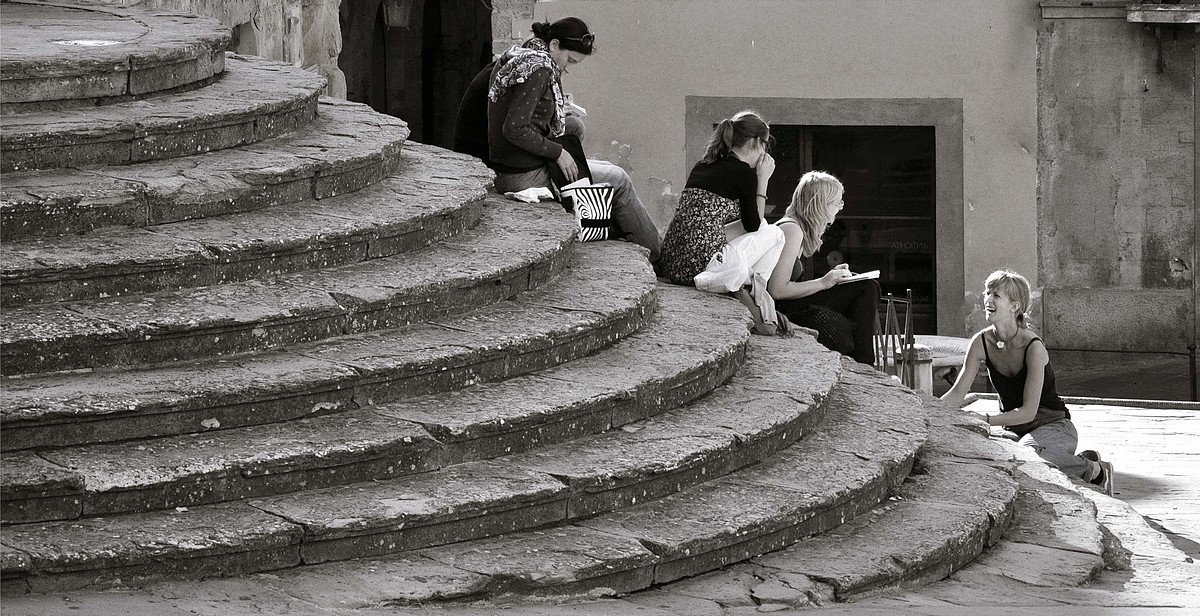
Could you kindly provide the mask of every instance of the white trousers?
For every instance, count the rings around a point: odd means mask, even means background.
[[[782,229],[775,225],[763,223],[756,232],[747,233],[739,220],[726,225],[727,244],[720,253],[713,255],[705,271],[697,275],[694,280],[697,288],[707,291],[720,293],[736,291],[751,283],[755,274],[759,274],[764,280],[769,278],[778,261],[784,245],[785,239]]]

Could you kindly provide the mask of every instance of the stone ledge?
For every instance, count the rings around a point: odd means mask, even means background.
[[[446,187],[446,179],[462,177],[468,181],[483,173],[489,182],[492,174],[470,158],[433,147],[409,142],[407,151],[401,151],[410,132],[402,121],[378,114],[365,105],[322,98],[314,121],[291,133],[251,145],[184,157],[119,166],[48,170],[6,174],[0,190],[0,238],[6,245],[36,243],[32,238],[60,235],[76,235],[111,226],[145,227],[244,212],[312,200],[332,199],[373,185],[401,167],[419,162],[432,168],[415,172],[429,177],[410,189]],[[344,199],[326,204],[336,210],[347,206],[351,200]]]
[[[258,521],[245,512],[237,532],[266,544],[296,546],[296,521],[305,527],[298,543],[313,543],[312,559],[353,558],[389,551],[421,549],[421,541],[455,545],[419,552],[430,559],[462,558],[465,540],[477,541],[488,534],[590,515],[597,509],[573,509],[569,503],[579,490],[516,455],[488,463],[470,462],[429,476],[420,474],[383,484],[354,486],[240,505],[252,513],[268,512],[274,515]],[[192,558],[226,554],[241,565],[254,560],[235,553],[238,547],[199,538],[200,529],[214,523],[208,511],[235,512],[239,507],[233,504],[67,522],[11,526],[5,544],[30,556],[32,576],[25,580],[36,592],[69,589],[82,582],[92,586],[112,585],[114,572],[124,572],[123,586],[163,577],[138,568],[142,556],[127,552],[128,528],[145,529],[137,535],[159,546],[154,557],[162,562],[168,577],[187,574]],[[637,450],[650,455],[630,456],[620,476],[673,476],[667,493],[701,483],[772,454],[768,433],[788,432],[795,438],[814,427],[824,413],[822,395],[799,394],[783,408],[762,407],[748,414],[740,402],[743,392],[721,389],[698,403],[645,422],[645,430],[617,429],[598,438],[612,440],[616,451]],[[818,350],[814,340],[796,339],[791,349],[779,348],[751,374],[734,380],[780,379],[804,383],[804,391],[826,392],[837,380],[835,355]],[[572,544],[589,535],[588,542],[608,555],[604,561],[584,566],[603,583],[629,584],[628,566],[648,564],[647,558],[614,557],[613,543],[637,546],[638,542],[580,528],[533,532],[571,538]],[[718,450],[696,449],[676,439],[643,438],[654,427],[682,434],[711,423],[713,435],[722,432],[729,445]],[[521,588],[526,576],[492,575],[492,586]],[[684,466],[698,461],[712,467],[712,473],[689,478]],[[803,367],[779,360],[793,354],[798,344],[810,359]],[[581,463],[594,476],[610,476],[611,465]],[[831,435],[818,446],[820,452],[845,442],[845,436]],[[505,546],[522,544],[528,535],[504,535]],[[641,587],[653,581],[646,571],[635,571],[633,576]],[[625,506],[625,500],[607,500],[602,511]],[[373,538],[359,542],[344,540],[372,531]],[[739,417],[740,427],[713,416]],[[340,538],[340,550],[319,543]],[[515,559],[503,566],[532,564],[524,559]],[[729,457],[727,448],[740,449],[743,455]],[[662,492],[643,495],[647,500],[663,496]],[[589,586],[598,580],[586,579],[579,585]],[[362,507],[350,507],[358,499],[364,499]],[[580,575],[576,571],[561,582]],[[560,449],[576,448],[569,442]],[[554,550],[543,553],[553,559]]]
[[[12,375],[83,369],[102,369],[204,358],[266,349],[394,327],[454,313],[463,308],[491,304],[540,286],[563,268],[574,245],[574,224],[557,206],[534,207],[496,199],[479,226],[440,243],[408,253],[332,268],[178,291],[9,309],[1,326],[5,375]]]
[[[619,241],[579,245],[564,275],[526,295],[456,317],[446,317],[401,330],[390,330],[264,353],[134,370],[5,379],[0,418],[5,448],[27,448],[92,443],[266,423],[360,407],[510,377],[582,357],[637,330],[655,310],[657,284],[640,248]],[[628,284],[596,294],[594,280],[616,275]]]
[[[650,417],[712,391],[739,367],[749,334],[740,304],[695,292],[681,293],[670,288],[656,318],[600,355],[582,358],[538,373],[451,392],[276,424],[220,430],[218,425],[201,434],[99,445],[4,453],[3,519],[6,524],[169,508],[388,478],[470,461],[500,457],[579,438]],[[661,340],[690,325],[693,341],[675,346],[667,359],[657,352]],[[627,370],[603,371],[601,365],[627,358]],[[698,314],[706,317],[703,326],[692,323]],[[310,492],[304,492],[303,502],[314,502]],[[70,500],[76,507],[51,506]]]
[[[7,114],[72,105],[93,105],[132,95],[141,95],[201,82],[223,72],[224,50],[230,42],[230,32],[215,19],[188,15],[117,10],[77,6],[57,6],[53,3],[6,1],[0,39],[0,96],[3,100],[0,113]],[[63,44],[74,40],[79,44]]]
[[[191,220],[145,228],[111,227],[80,236],[37,238],[0,247],[0,279],[4,284],[1,300],[6,308],[105,297],[115,297],[232,283],[319,268],[343,266],[418,250],[434,242],[448,239],[477,224],[482,213],[490,176],[481,165],[463,157],[442,161],[419,148],[394,160],[407,165],[396,174],[360,192],[318,201],[313,200],[211,219]],[[381,174],[380,159],[366,163],[373,168],[354,181]],[[444,178],[451,172],[458,176],[451,185]],[[502,200],[493,193],[493,203]]]
[[[191,155],[254,143],[295,130],[311,122],[316,114],[317,101],[326,84],[324,78],[295,67],[250,56],[228,55],[222,77],[204,88],[104,106],[4,116],[5,129],[0,138],[5,155],[0,162],[0,171],[6,172],[94,165],[117,165]]]

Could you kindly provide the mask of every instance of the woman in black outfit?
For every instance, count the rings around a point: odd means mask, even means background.
[[[703,290],[722,293],[733,292],[750,308],[756,319],[758,333],[777,333],[777,322],[766,290],[766,279],[773,270],[783,245],[783,233],[764,221],[767,186],[776,164],[769,153],[770,134],[768,124],[753,111],[743,111],[719,123],[709,141],[704,156],[692,169],[665,237],[659,267],[660,274],[676,284],[694,285]]]
[[[1044,342],[1028,329],[1027,311],[1032,297],[1029,282],[1022,275],[1006,270],[991,273],[985,283],[985,313],[991,326],[979,332],[972,338],[969,351],[953,387],[941,399],[956,407],[962,406],[981,362],[987,363],[989,379],[999,396],[1000,413],[984,415],[988,424],[1003,427],[1018,437],[1020,443],[1034,448],[1038,455],[1064,472],[1098,486],[1108,494],[1112,494],[1112,465],[1101,460],[1097,452],[1089,450],[1076,454],[1078,435],[1067,407],[1056,391],[1054,374]]]

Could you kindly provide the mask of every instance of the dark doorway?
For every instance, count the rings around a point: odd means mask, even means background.
[[[916,334],[937,333],[935,135],[933,126],[771,126],[777,169],[771,181],[768,202],[775,206],[767,214],[770,221],[781,216],[801,175],[810,170],[824,170],[838,177],[845,187],[845,206],[834,225],[826,232],[822,248],[805,267],[815,276],[823,275],[832,265],[845,261],[856,273],[878,269],[883,292],[903,297],[907,289],[912,289],[914,297],[913,323]]]
[[[377,111],[401,118],[408,122],[412,140],[445,147],[451,146],[454,119],[459,100],[471,79],[491,58],[491,7],[481,0],[357,0],[342,2],[339,10],[344,48],[339,57],[339,66],[346,75],[348,100],[367,104]]]

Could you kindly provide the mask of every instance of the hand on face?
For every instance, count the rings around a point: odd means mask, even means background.
[[[758,177],[762,179],[768,179],[772,176],[776,166],[775,159],[768,153],[764,151],[759,156],[755,166]]]

